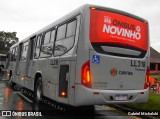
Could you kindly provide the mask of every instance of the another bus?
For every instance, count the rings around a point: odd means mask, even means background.
[[[6,68],[7,56],[6,54],[0,54],[0,65],[2,68]]]
[[[121,11],[109,8],[87,4],[82,6],[74,11],[42,29],[16,44],[10,48],[11,55],[10,72],[12,82],[16,83],[35,92],[35,97],[38,102],[42,99],[42,95],[61,103],[74,106],[79,106],[114,103],[128,103],[132,102],[139,103],[145,103],[148,99],[148,83],[147,85],[149,70],[150,49],[149,42],[148,22],[140,17]]]

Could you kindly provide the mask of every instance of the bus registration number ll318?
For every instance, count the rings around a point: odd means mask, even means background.
[[[118,94],[120,95],[116,95],[115,98],[116,101],[126,101],[128,96],[123,94]]]

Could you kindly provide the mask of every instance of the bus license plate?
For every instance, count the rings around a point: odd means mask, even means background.
[[[123,101],[127,100],[127,97],[129,96],[125,95],[116,95],[115,98],[116,101]]]

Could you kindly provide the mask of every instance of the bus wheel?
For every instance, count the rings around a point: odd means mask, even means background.
[[[38,101],[38,104],[41,100],[42,96],[42,81],[41,77],[39,77],[36,83],[35,92],[35,97],[37,103]]]

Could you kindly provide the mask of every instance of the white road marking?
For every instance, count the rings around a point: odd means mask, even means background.
[[[18,92],[19,95],[21,96],[26,100],[31,103],[33,103],[33,101],[32,101],[24,95],[22,93]]]

